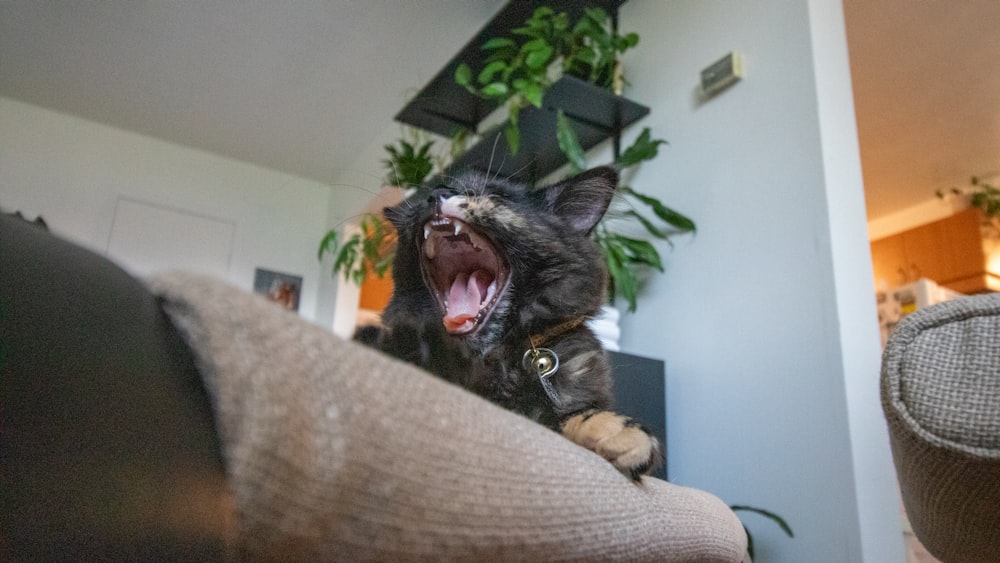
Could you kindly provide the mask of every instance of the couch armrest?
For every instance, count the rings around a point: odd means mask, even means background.
[[[1000,550],[1000,293],[959,299],[923,309],[905,318],[891,334],[884,353],[881,381],[882,404],[889,426],[891,446],[904,504],[915,534],[934,556],[949,562],[996,561]]]
[[[704,562],[740,561],[746,552],[746,534],[732,511],[713,495],[648,477],[635,484],[600,457],[544,427],[418,369],[336,336],[259,297],[206,278],[177,274],[153,279],[152,288],[164,298],[164,307],[195,350],[206,386],[214,396],[222,441],[238,509],[240,542],[252,558],[299,560],[467,561],[472,560],[538,561],[542,560]]]

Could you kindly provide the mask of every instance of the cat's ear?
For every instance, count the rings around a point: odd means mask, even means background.
[[[393,206],[383,208],[382,214],[384,218],[398,230],[399,230],[406,221],[405,213],[402,207],[403,203]]]
[[[618,182],[618,173],[613,167],[605,166],[588,170],[543,189],[550,210],[565,220],[577,231],[583,234],[589,234],[605,214],[613,196]]]

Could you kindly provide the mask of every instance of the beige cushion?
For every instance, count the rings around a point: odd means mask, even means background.
[[[206,386],[213,396],[231,486],[235,496],[238,546],[251,557],[290,560],[521,560],[741,561],[747,545],[740,521],[717,497],[648,477],[634,484],[602,459],[545,428],[419,370],[337,337],[258,297],[205,278],[177,274],[151,280],[151,288],[164,298],[164,307],[194,349]]]
[[[1000,561],[1000,294],[962,298],[925,309],[904,318],[891,335],[884,354],[881,385],[883,407],[889,424],[891,444],[904,504],[915,534],[932,554],[947,562]]]

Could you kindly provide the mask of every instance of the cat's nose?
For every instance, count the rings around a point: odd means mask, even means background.
[[[454,194],[449,190],[444,188],[434,189],[428,199],[428,203],[433,207],[435,214],[440,214],[442,204],[450,197]]]
[[[445,200],[453,195],[450,189],[444,188],[435,188],[431,193],[428,199],[429,202],[437,204]]]

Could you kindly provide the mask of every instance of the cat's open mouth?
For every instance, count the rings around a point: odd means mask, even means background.
[[[506,289],[509,269],[506,261],[491,241],[460,220],[445,216],[438,216],[425,224],[423,233],[421,266],[425,282],[441,308],[446,329],[450,334],[465,335],[475,332],[494,310],[499,297]]]

